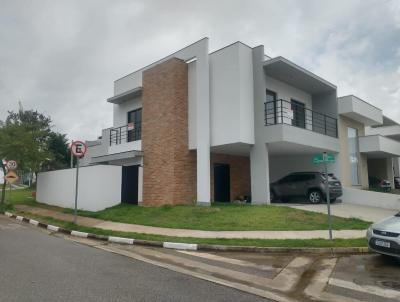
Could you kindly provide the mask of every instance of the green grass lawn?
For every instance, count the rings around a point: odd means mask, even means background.
[[[271,205],[248,205],[226,204],[217,203],[210,207],[186,206],[143,207],[126,204],[122,204],[97,212],[79,211],[79,215],[111,221],[160,227],[190,229],[223,231],[238,230],[328,230],[327,215],[323,214],[284,207]],[[25,204],[55,209],[61,211],[72,213],[72,210],[59,208],[45,205],[33,201],[30,190],[21,190],[19,191],[13,191],[12,200],[13,204]],[[337,230],[346,229],[366,229],[371,223],[353,218],[345,218],[333,217],[333,228]]]
[[[50,224],[62,227],[69,230],[76,230],[101,235],[115,236],[129,238],[156,241],[162,241],[188,243],[225,245],[238,246],[278,247],[309,247],[313,248],[330,247],[367,247],[366,238],[346,239],[335,239],[332,241],[324,239],[309,239],[305,240],[289,239],[276,240],[260,239],[213,239],[203,238],[181,237],[174,237],[136,233],[105,230],[91,227],[78,226],[73,224],[73,223],[48,217],[26,213],[19,211],[18,214]]]

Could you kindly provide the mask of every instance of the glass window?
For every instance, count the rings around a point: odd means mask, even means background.
[[[142,112],[142,108],[128,112],[128,123],[129,125],[127,133],[128,134],[127,139],[128,142],[139,140],[141,139],[141,130]]]
[[[358,133],[357,129],[349,127],[348,128],[348,143],[349,161],[350,165],[351,179],[352,185],[358,185],[360,184],[359,179],[359,154],[358,137]]]

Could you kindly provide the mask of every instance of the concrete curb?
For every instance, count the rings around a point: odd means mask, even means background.
[[[336,254],[350,254],[371,253],[367,247],[357,247],[319,248],[299,248],[271,247],[243,246],[213,245],[205,244],[193,244],[174,242],[169,242],[153,241],[129,238],[99,235],[95,234],[66,229],[24,217],[15,215],[9,212],[0,212],[6,216],[15,219],[19,221],[28,223],[48,230],[82,238],[87,238],[120,244],[129,245],[139,245],[157,247],[161,247],[169,249],[186,250],[220,251],[243,252],[268,253],[296,253],[319,254],[331,253]]]

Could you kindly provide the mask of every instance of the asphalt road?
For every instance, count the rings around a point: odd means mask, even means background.
[[[0,216],[0,300],[9,302],[18,301],[83,301],[87,302],[118,301],[267,301],[259,297],[189,276],[164,269],[129,258],[104,251],[46,234],[45,232]]]

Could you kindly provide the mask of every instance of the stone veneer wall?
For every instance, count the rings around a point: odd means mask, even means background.
[[[144,154],[143,165],[143,205],[186,204],[192,203],[196,197],[196,152],[188,150],[188,68],[186,63],[176,58],[172,58],[153,67],[143,72],[143,84],[142,139],[142,149]]]
[[[230,195],[230,199],[233,200],[237,199],[240,196],[247,195],[247,196],[251,195],[250,168],[250,157],[221,154],[211,153],[211,200],[214,200],[214,163],[229,164],[230,166],[230,186],[231,190]]]

